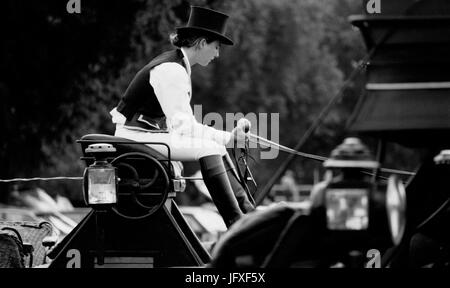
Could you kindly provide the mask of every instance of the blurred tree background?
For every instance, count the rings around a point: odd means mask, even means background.
[[[228,1],[210,0],[187,1],[183,0],[91,0],[81,1],[81,14],[69,14],[66,10],[67,1],[55,0],[38,1],[8,0],[2,3],[1,27],[4,31],[0,46],[0,111],[1,118],[0,179],[22,177],[81,176],[84,166],[80,160],[81,150],[76,140],[88,133],[113,133],[114,129],[108,113],[116,105],[135,73],[158,53],[171,48],[167,37],[176,27],[184,25],[188,19],[190,5],[206,6],[228,13],[231,17],[227,32],[235,41],[234,47],[222,47],[221,57],[206,68],[193,68],[193,105],[202,103],[204,115],[209,112],[230,113],[280,113],[280,143],[290,147],[294,146],[330,98],[334,96],[365,51],[359,32],[351,27],[346,16],[361,13],[360,1],[350,0],[232,0]],[[321,127],[307,143],[303,151],[326,156],[346,136],[345,125],[361,90],[361,82],[356,79],[341,102],[330,113]],[[81,202],[80,181],[35,182],[51,194],[58,193],[69,196],[76,204]],[[250,165],[261,188],[287,155],[280,153],[276,160],[258,160]],[[292,167],[305,183],[312,183],[313,170],[321,165],[311,160],[297,159]],[[12,185],[0,184],[0,201],[4,201]]]

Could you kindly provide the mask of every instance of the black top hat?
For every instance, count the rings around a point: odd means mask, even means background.
[[[190,14],[187,26],[183,27],[178,27],[177,30],[178,33],[183,32],[199,32],[204,35],[211,37],[218,40],[222,43],[226,45],[233,45],[233,41],[227,37],[225,35],[226,22],[229,16],[223,13],[213,10],[201,7],[191,6]]]

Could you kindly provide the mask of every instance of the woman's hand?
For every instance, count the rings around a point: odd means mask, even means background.
[[[238,141],[240,142],[245,140],[247,136],[247,133],[242,128],[237,126],[237,127],[234,128],[231,133],[232,133],[231,141]]]
[[[245,140],[247,139],[249,130],[250,132],[251,122],[244,118],[243,118],[238,121],[238,122],[235,128],[232,130],[231,135],[231,140],[234,143],[238,142],[237,143],[237,148],[245,148]]]

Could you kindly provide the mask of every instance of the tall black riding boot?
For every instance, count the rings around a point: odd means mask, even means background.
[[[231,159],[227,153],[223,158],[223,160],[232,189],[237,200],[240,208],[243,213],[248,213],[255,210],[255,206],[250,200],[245,190],[241,184],[238,180],[238,175],[233,163]]]
[[[204,182],[210,194],[212,199],[224,221],[227,227],[229,227],[243,215],[241,211],[238,203],[235,197],[222,160],[221,155],[211,155],[209,156],[203,157],[199,160]]]

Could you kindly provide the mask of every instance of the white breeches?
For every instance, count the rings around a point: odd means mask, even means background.
[[[226,147],[212,140],[199,138],[193,138],[188,136],[180,135],[177,133],[156,133],[133,130],[125,128],[120,124],[116,126],[115,136],[137,141],[146,142],[159,142],[167,144],[170,148],[171,158],[172,161],[197,161],[203,157],[213,155],[219,155],[223,156],[227,154]],[[162,145],[158,145],[146,144],[167,157],[167,147]]]

